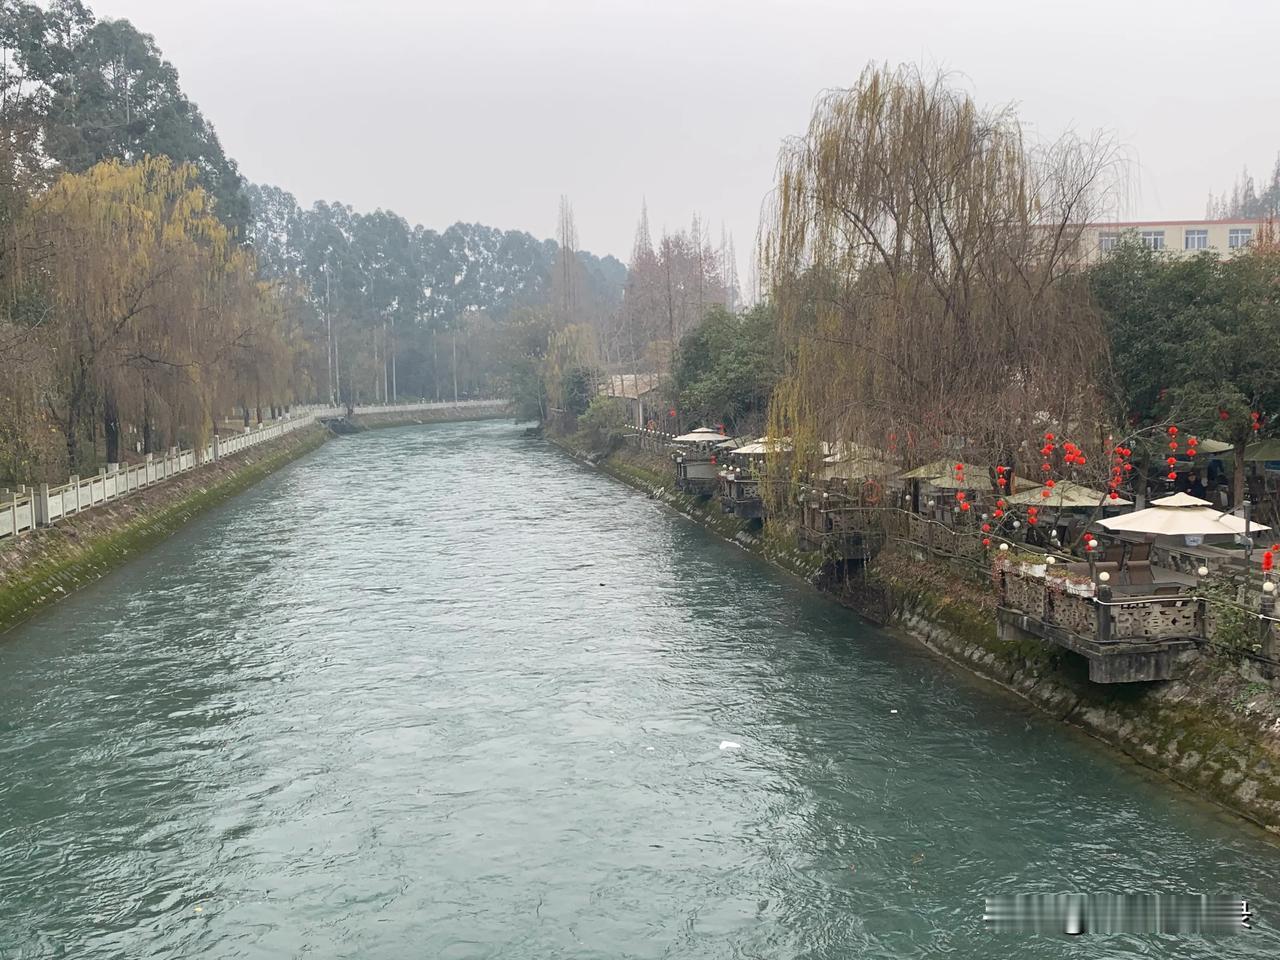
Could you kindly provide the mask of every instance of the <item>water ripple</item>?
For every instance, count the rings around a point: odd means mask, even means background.
[[[1280,903],[1280,859],[1270,842],[960,675],[904,641],[874,630],[625,488],[523,438],[510,423],[409,428],[340,439],[294,465],[0,642],[0,960],[55,957],[657,958],[1072,957],[1084,948],[1067,940],[991,938],[980,927],[982,894],[1015,891],[1198,891],[1246,894],[1261,905],[1264,926],[1254,935],[1214,941],[1115,936],[1101,948],[1107,957],[1272,957],[1280,948],[1269,905]]]

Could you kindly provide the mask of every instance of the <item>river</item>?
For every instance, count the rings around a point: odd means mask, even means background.
[[[654,503],[501,422],[390,429],[336,440],[191,524],[153,550],[0,639],[0,960],[39,958],[539,958],[1274,957],[1280,954],[1280,851],[1263,836],[948,666],[909,641],[882,632]],[[1102,942],[989,934],[981,923],[983,894],[1016,891],[1203,892],[1247,895],[1261,912],[1258,931],[1215,939],[1115,935]]]

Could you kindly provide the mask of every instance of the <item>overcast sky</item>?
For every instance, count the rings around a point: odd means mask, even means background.
[[[554,236],[558,196],[568,194],[574,204],[581,248],[628,259],[642,198],[647,198],[653,229],[684,227],[696,210],[718,235],[721,223],[734,234],[741,262],[747,259],[782,137],[804,130],[816,93],[852,83],[868,61],[911,62],[952,70],[982,104],[1016,103],[1023,120],[1046,139],[1068,128],[1110,131],[1124,147],[1134,170],[1128,217],[1202,217],[1208,192],[1226,189],[1245,163],[1255,175],[1267,174],[1280,147],[1280,77],[1273,62],[1280,21],[1278,0],[1106,0],[945,0],[293,0],[88,0],[99,17],[126,17],[153,36],[248,178],[289,189],[304,203],[338,199],[364,211],[382,206],[438,230],[459,219]]]

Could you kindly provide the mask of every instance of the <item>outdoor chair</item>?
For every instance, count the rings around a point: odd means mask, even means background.
[[[1123,584],[1119,562],[1100,561],[1093,564],[1093,576],[1095,580],[1100,573],[1105,572],[1109,574],[1110,578],[1110,583],[1114,586]],[[1086,564],[1083,573],[1089,574],[1088,566]]]
[[[1128,564],[1129,583],[1137,585],[1140,584],[1154,584],[1154,578],[1149,561]]]

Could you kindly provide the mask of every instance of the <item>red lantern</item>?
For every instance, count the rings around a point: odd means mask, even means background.
[[[1044,462],[1041,466],[1041,470],[1046,473],[1051,472],[1052,468],[1050,462]]]
[[[1086,541],[1083,548],[1087,551],[1091,551],[1094,549],[1094,545],[1095,541]]]
[[[971,504],[967,502],[961,502],[960,509],[964,512],[970,511]]]
[[[985,538],[985,536],[982,540],[982,544],[984,548],[989,547],[991,542],[990,538]]]
[[[998,508],[993,511],[993,517],[999,518],[1003,516],[1003,510]]]
[[[1264,572],[1269,572],[1273,569],[1274,561],[1274,554],[1270,550],[1263,552],[1262,561],[1262,568]]]
[[[984,522],[981,526],[981,531],[985,533],[990,532],[991,528],[989,523]]]
[[[1176,436],[1178,433],[1178,427],[1171,425],[1167,431],[1170,436]]]
[[[1057,483],[1052,479],[1046,480],[1045,486],[1050,488],[1054,487]]]
[[[1170,450],[1176,451],[1178,447],[1176,441],[1172,441],[1174,442],[1170,442],[1169,447]]]
[[[1177,461],[1175,457],[1171,456],[1167,458],[1166,463],[1171,467],[1175,465]]]
[[[960,491],[956,493],[957,500],[964,501],[968,495],[964,491]]]
[[[1053,433],[1046,432],[1043,438],[1047,441],[1053,441],[1055,438]]]
[[[1175,481],[1177,476],[1175,472],[1170,471],[1167,475],[1167,479],[1171,481]]]
[[[1048,499],[1051,495],[1051,491],[1047,489],[1041,490],[1041,497]]]

